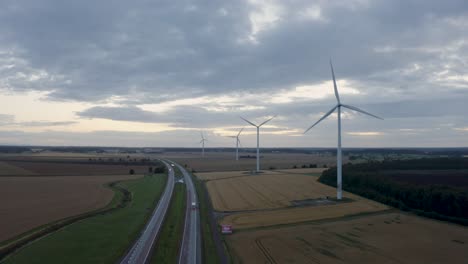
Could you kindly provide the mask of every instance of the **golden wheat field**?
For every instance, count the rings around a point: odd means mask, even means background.
[[[345,219],[318,224],[307,224],[278,228],[236,233],[226,238],[231,253],[234,258],[234,263],[380,263],[417,263],[438,264],[443,263],[466,264],[468,259],[468,228],[460,226],[395,212],[376,215]]]
[[[219,222],[222,224],[231,224],[236,229],[240,229],[271,226],[283,224],[288,224],[319,220],[336,218],[354,215],[362,213],[367,213],[380,211],[390,209],[386,206],[372,201],[362,199],[357,201],[330,205],[312,206],[304,207],[288,208],[273,210],[258,211],[243,213],[237,213],[226,216]]]
[[[283,173],[276,171],[270,171],[266,173],[258,175],[247,175],[241,172],[235,173],[231,172],[223,173],[219,173],[220,179],[208,181],[206,184],[215,210],[220,211],[234,211],[257,210],[283,208],[291,206],[291,202],[295,200],[316,199],[327,196],[332,197],[336,196],[336,189],[318,182],[316,177],[297,174]],[[355,200],[347,205],[353,207],[360,203],[364,203],[369,204],[364,207],[379,208],[384,207],[379,204],[350,193],[345,192],[344,196]],[[229,178],[222,179],[225,175],[229,175]],[[206,178],[206,174],[202,176]]]
[[[217,180],[221,179],[239,177],[250,176],[254,174],[250,171],[224,171],[220,172],[204,172],[196,173],[197,178],[208,181],[211,180]],[[316,175],[318,176],[326,169],[322,168],[301,168],[299,169],[292,169],[270,170],[263,171],[262,175],[281,174],[297,174]]]

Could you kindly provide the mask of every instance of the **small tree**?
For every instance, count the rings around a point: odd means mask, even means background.
[[[134,173],[135,173],[133,169],[130,169],[129,172],[130,175],[134,175]]]
[[[149,173],[152,173],[153,172],[153,168],[151,167],[149,167],[148,170]]]

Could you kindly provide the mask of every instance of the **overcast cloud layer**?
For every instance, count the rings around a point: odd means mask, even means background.
[[[42,100],[53,102],[85,103],[86,107],[72,113],[73,118],[66,120],[51,116],[46,119],[17,121],[14,115],[0,113],[0,124],[10,126],[0,130],[0,144],[18,144],[11,138],[27,138],[27,144],[94,145],[183,146],[194,147],[187,142],[197,142],[201,128],[211,137],[225,136],[245,125],[239,115],[259,121],[275,114],[279,115],[264,130],[264,146],[293,147],[335,146],[336,126],[333,117],[302,137],[302,132],[335,104],[330,76],[329,59],[333,60],[343,102],[361,107],[386,119],[380,121],[348,111],[344,114],[344,146],[400,147],[467,146],[468,120],[465,113],[468,98],[468,2],[463,0],[379,1],[354,0],[346,1],[85,1],[2,1],[0,13],[0,92],[14,94],[35,91],[43,92]],[[84,132],[74,131],[78,124],[91,121],[114,120],[111,127]],[[161,131],[134,131],[128,122],[161,125]],[[230,140],[218,137],[211,146],[230,146]],[[246,146],[253,146],[254,138],[249,131],[245,136]],[[95,140],[104,135],[106,141]],[[27,128],[34,127],[34,134]]]

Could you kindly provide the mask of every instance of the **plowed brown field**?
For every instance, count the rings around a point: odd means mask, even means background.
[[[449,263],[462,264],[467,263],[468,255],[468,228],[400,213],[389,213],[381,215],[367,216],[319,224],[312,224],[237,233],[226,237],[228,244],[235,259],[234,263],[375,263]]]
[[[57,220],[76,215],[104,207],[110,202],[113,196],[113,191],[103,185],[107,183],[122,180],[135,179],[141,176],[121,175],[123,176],[70,176],[62,177],[58,176],[50,177],[0,177],[0,241],[6,240],[34,228]]]
[[[51,162],[23,161],[5,161],[0,163],[0,175],[16,176],[29,175],[44,175],[49,176],[56,175],[60,176],[71,175],[77,175],[81,176],[90,175],[121,175],[128,174],[130,169],[134,170],[136,174],[142,174],[147,172],[149,166],[116,165],[94,164],[67,163]]]
[[[0,161],[0,176],[7,175],[33,175],[37,174],[33,172],[17,166],[12,165],[7,162],[4,162]]]
[[[183,165],[186,164],[198,172],[223,171],[231,171],[254,170],[256,166],[256,159],[254,153],[243,153],[240,155],[251,155],[251,158],[240,158],[238,162],[235,159],[235,153],[231,152],[206,152],[203,158],[199,152],[197,153],[164,153],[164,157],[175,161]],[[261,153],[261,169],[269,169],[273,167],[276,169],[290,169],[294,166],[300,167],[303,165],[317,164],[320,168],[324,165],[331,166],[336,164],[336,157],[312,154],[290,153]],[[343,159],[344,163],[348,161],[347,155]]]

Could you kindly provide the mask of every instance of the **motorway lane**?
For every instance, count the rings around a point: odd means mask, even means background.
[[[201,245],[200,222],[199,205],[196,190],[191,177],[189,173],[183,167],[176,163],[171,162],[176,165],[183,174],[187,189],[187,199],[186,214],[184,232],[181,247],[179,258],[179,264],[201,264]],[[197,205],[197,209],[192,209],[192,203],[195,203]]]
[[[149,260],[149,256],[154,243],[164,221],[164,219],[170,203],[174,188],[174,171],[172,167],[166,162],[162,161],[168,169],[168,178],[165,190],[144,230],[139,237],[132,247],[127,253],[125,257],[119,262],[122,264],[138,263],[139,264],[145,263]]]

